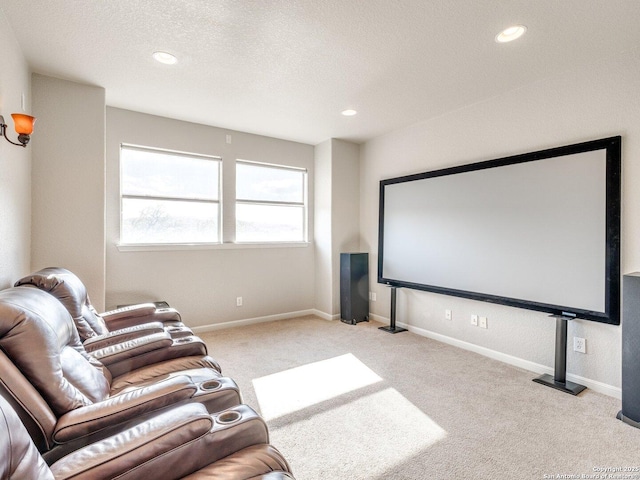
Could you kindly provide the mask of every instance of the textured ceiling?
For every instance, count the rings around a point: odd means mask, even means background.
[[[583,64],[595,64],[603,58],[640,47],[640,1],[634,0],[225,0],[0,0],[0,6],[34,72],[105,87],[108,105],[226,128],[315,144],[332,137],[361,142],[412,123],[431,118]],[[493,39],[498,31],[515,23],[526,24],[528,33],[511,44],[496,44]],[[172,67],[156,63],[150,56],[156,49],[174,53],[180,61]],[[340,111],[352,107],[360,113],[354,117],[342,117]]]

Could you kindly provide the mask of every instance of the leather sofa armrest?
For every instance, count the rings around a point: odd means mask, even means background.
[[[174,308],[170,307],[164,308],[157,308],[152,316],[154,321],[159,321],[165,324],[170,323],[177,323],[181,322],[181,316],[179,312]]]
[[[132,339],[106,347],[97,349],[90,351],[91,355],[108,367],[112,365],[158,349],[165,349],[171,347],[174,342],[170,335],[163,331],[142,337]]]
[[[105,312],[100,314],[110,331],[133,326],[142,323],[159,321],[164,324],[181,325],[181,317],[177,310],[173,308],[157,308],[153,303],[145,303],[121,308]]]
[[[86,350],[90,352],[141,337],[156,333],[160,333],[164,332],[163,324],[159,322],[150,322],[113,331],[105,335],[101,335],[89,338],[83,344]]]
[[[56,443],[63,444],[97,432],[108,427],[133,420],[143,415],[190,399],[197,392],[197,386],[186,376],[177,376],[154,384],[111,397],[103,401],[84,407],[72,410],[60,417],[54,431],[53,438]]]
[[[156,306],[152,303],[142,303],[140,304],[132,305],[115,309],[101,313],[100,316],[107,322],[124,318],[132,318],[150,315],[156,310]]]
[[[93,356],[103,363],[109,370],[114,378],[149,365],[173,359],[190,356],[207,356],[206,344],[199,338],[192,336],[173,338],[167,333],[152,335],[91,352]],[[220,367],[216,366],[216,370],[220,371]]]
[[[113,378],[111,385],[111,393],[114,395],[126,389],[128,389],[145,382],[177,372],[193,369],[205,368],[214,370],[219,374],[221,371],[220,367],[216,361],[211,357],[198,355],[199,356],[184,356],[150,364],[123,375]],[[213,372],[209,372],[209,375],[218,376]]]
[[[50,466],[56,479],[129,478],[161,478],[170,470],[172,478],[180,478],[242,449],[267,442],[268,438],[265,422],[249,407],[241,405],[214,415],[208,415],[201,404],[192,404],[171,409],[125,431],[74,452]],[[237,419],[227,423],[224,417]]]
[[[226,457],[203,468],[194,473],[182,478],[185,480],[241,479],[246,480],[295,480],[291,473],[291,468],[285,458],[276,448],[269,444],[251,446]]]

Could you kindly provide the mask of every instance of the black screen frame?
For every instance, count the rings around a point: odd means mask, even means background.
[[[378,283],[384,284],[394,287],[402,287],[526,309],[616,325],[620,325],[621,295],[621,260],[620,256],[621,246],[621,150],[622,140],[620,135],[606,138],[527,153],[485,161],[382,180],[380,181],[379,200],[378,265]],[[605,244],[606,254],[605,277],[605,307],[603,312],[581,309],[570,306],[556,305],[471,291],[460,290],[434,285],[427,285],[383,277],[384,242],[385,187],[389,185],[485,169],[493,168],[587,152],[596,150],[606,150],[606,195]]]

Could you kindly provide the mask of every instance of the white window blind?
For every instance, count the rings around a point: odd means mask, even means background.
[[[236,164],[236,242],[302,242],[307,240],[307,169],[238,160]]]
[[[220,179],[221,159],[217,157],[122,144],[120,154],[121,244],[177,244],[220,243]]]

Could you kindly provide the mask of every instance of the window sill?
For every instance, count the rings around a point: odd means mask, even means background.
[[[304,248],[310,246],[310,242],[275,242],[271,243],[221,243],[199,244],[116,244],[116,248],[121,252],[150,251],[171,251],[210,250],[247,249],[296,248]]]

